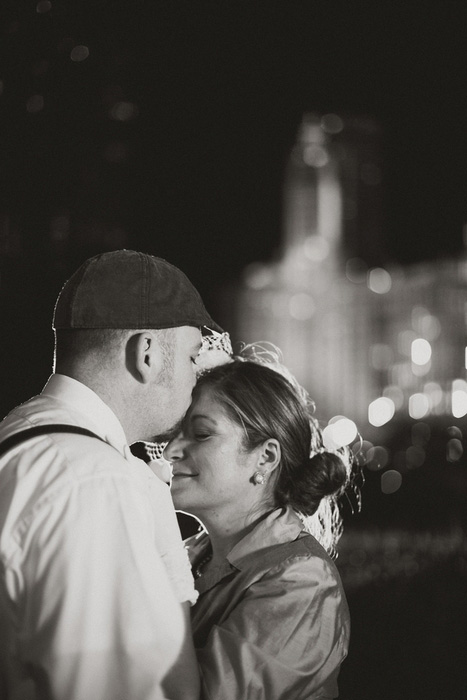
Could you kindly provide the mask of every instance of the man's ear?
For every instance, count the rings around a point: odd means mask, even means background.
[[[278,440],[274,438],[269,438],[259,447],[258,462],[258,468],[266,473],[270,473],[279,466],[281,459],[281,448]]]
[[[163,367],[163,356],[162,349],[154,334],[150,331],[145,331],[132,335],[128,342],[127,349],[127,362],[132,360],[134,374],[141,383],[147,383],[159,375]]]

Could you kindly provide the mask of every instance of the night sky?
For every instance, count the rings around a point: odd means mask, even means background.
[[[50,368],[51,339],[50,326],[51,308],[62,282],[86,257],[107,249],[130,247],[165,257],[181,267],[199,288],[214,315],[220,284],[237,277],[245,263],[272,258],[279,247],[281,230],[281,190],[284,166],[304,110],[368,115],[382,123],[385,197],[384,244],[389,260],[407,263],[459,253],[462,249],[462,226],[466,222],[467,144],[466,134],[467,14],[465,2],[431,3],[293,2],[208,2],[100,1],[17,0],[5,3],[1,41],[2,119],[1,133],[0,322],[2,330],[2,409],[40,389]]]

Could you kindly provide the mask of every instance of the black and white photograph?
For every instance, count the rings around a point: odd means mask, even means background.
[[[0,23],[0,700],[466,700],[467,680],[467,6],[464,2],[382,3],[321,0],[3,0]]]

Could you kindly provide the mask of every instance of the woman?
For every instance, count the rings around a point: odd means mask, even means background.
[[[181,433],[167,445],[164,455],[173,465],[172,493],[176,509],[195,515],[208,531],[186,540],[200,597],[192,610],[193,635],[201,672],[202,696],[211,700],[287,700],[336,697],[338,668],[346,655],[349,637],[349,614],[339,575],[331,558],[305,527],[324,497],[339,493],[348,481],[348,470],[340,455],[323,451],[320,430],[310,415],[304,399],[288,379],[264,364],[238,359],[202,374],[194,391],[192,404],[183,422]]]

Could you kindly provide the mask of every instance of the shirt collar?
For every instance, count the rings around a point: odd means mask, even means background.
[[[123,455],[129,450],[127,440],[122,425],[113,411],[93,390],[77,380],[62,374],[52,374],[41,393],[43,396],[57,399],[69,405],[73,414],[79,414],[78,420],[83,427],[87,427],[118,449]]]
[[[221,580],[235,571],[240,571],[251,566],[252,562],[261,562],[261,566],[264,566],[263,557],[257,557],[259,553],[273,546],[296,540],[304,530],[303,523],[291,507],[275,509],[256,524],[254,528],[248,533],[235,545],[227,556],[225,562],[215,569],[208,571],[195,580],[195,587],[200,593],[204,593],[215,585]],[[209,551],[210,547],[208,532],[204,531],[187,539],[186,543],[191,564],[199,564]]]
[[[228,561],[237,568],[242,569],[241,560],[253,553],[257,554],[262,550],[266,549],[272,546],[292,541],[296,539],[304,528],[303,523],[291,507],[275,509],[265,517],[235,545],[227,556]]]

